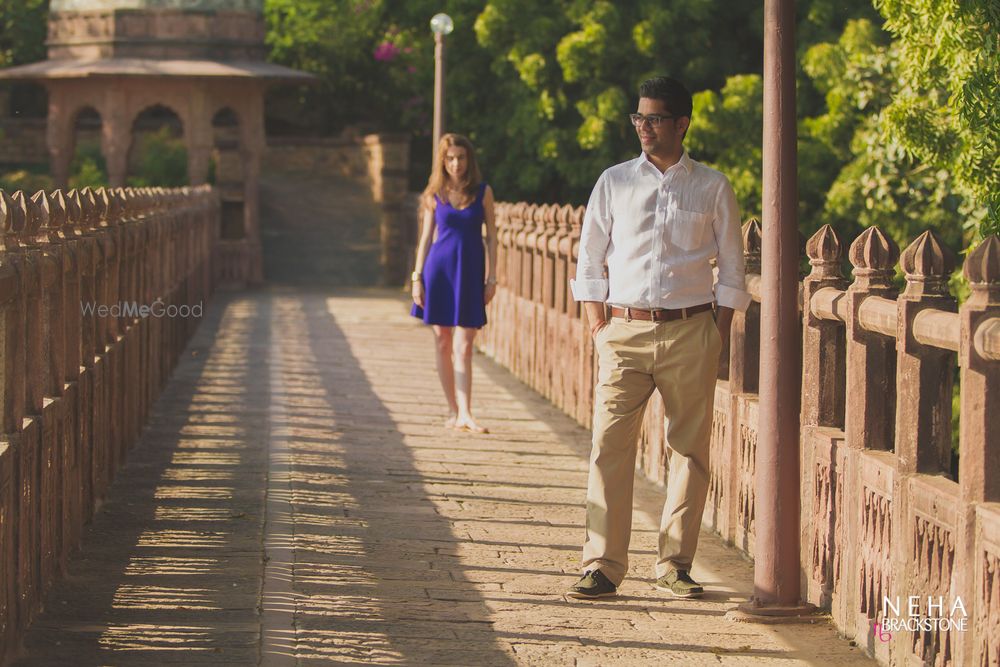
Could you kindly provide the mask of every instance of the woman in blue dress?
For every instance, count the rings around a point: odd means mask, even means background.
[[[482,180],[471,142],[463,136],[449,133],[442,136],[437,149],[435,165],[422,199],[423,216],[412,282],[413,307],[411,313],[432,327],[435,336],[438,374],[449,408],[446,427],[481,433],[488,431],[477,424],[471,413],[472,359],[474,339],[479,328],[486,324],[485,307],[496,293],[497,238],[492,189]],[[484,248],[483,228],[487,229]]]

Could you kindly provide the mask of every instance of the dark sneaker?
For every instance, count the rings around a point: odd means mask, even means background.
[[[583,599],[594,599],[615,596],[617,587],[598,569],[585,573],[583,577],[567,591],[567,596],[572,598]]]
[[[671,593],[674,597],[690,599],[691,598],[701,598],[704,592],[703,587],[693,580],[687,570],[680,570],[672,569],[656,581],[655,586],[657,590],[663,591]]]

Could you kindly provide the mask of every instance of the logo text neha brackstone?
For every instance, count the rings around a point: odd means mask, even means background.
[[[968,617],[966,609],[960,595],[949,601],[943,596],[909,596],[905,598],[884,596],[881,620],[873,623],[873,633],[880,641],[889,641],[895,632],[965,631],[968,627]]]

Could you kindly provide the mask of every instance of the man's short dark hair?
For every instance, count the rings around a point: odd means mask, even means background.
[[[641,83],[639,90],[640,98],[658,99],[664,102],[671,113],[677,117],[690,117],[692,112],[692,95],[681,82],[673,78],[660,76],[648,79]]]

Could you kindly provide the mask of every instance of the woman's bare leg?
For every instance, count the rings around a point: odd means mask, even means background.
[[[454,327],[447,327],[434,325],[433,329],[435,337],[436,362],[439,378],[449,409],[449,417],[445,424],[446,427],[454,427],[459,411],[459,407],[456,400],[455,381],[455,374],[453,360],[453,337]]]
[[[476,423],[471,414],[472,378],[472,365],[473,343],[478,329],[459,327],[457,336],[455,372],[455,393],[458,410],[458,414],[455,427],[476,432],[484,433],[488,431]]]

